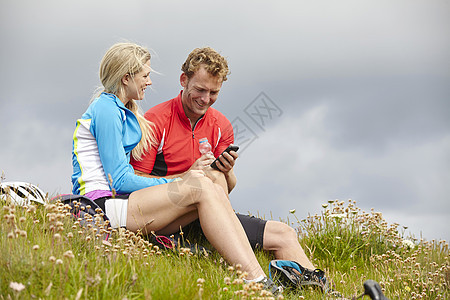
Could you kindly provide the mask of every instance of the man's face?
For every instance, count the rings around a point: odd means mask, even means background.
[[[218,77],[213,76],[206,71],[204,67],[200,67],[190,79],[183,73],[180,78],[180,82],[183,87],[182,99],[182,103],[185,114],[191,121],[191,123],[195,123],[201,116],[205,114],[207,110],[216,100],[222,85],[222,80]]]

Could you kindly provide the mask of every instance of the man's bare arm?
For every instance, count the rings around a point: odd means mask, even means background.
[[[227,173],[225,174],[226,182],[227,180],[228,189],[228,193],[229,193],[233,190],[236,185],[237,181],[237,179],[234,173],[233,169],[232,169]]]
[[[219,170],[225,175],[225,179],[227,183],[228,189],[228,193],[229,193],[233,190],[236,185],[237,181],[237,179],[234,173],[233,168],[238,157],[238,153],[234,151],[230,151],[230,153],[225,153],[221,154],[218,158],[221,163],[216,164]]]

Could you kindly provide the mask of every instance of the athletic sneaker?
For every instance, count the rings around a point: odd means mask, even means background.
[[[325,276],[325,272],[323,270],[317,269],[313,270],[307,269],[305,268],[303,275],[299,284],[302,286],[314,285],[318,285],[325,292],[328,288],[328,282]]]
[[[302,288],[310,286],[320,288],[324,292],[329,292],[328,282],[325,276],[325,272],[319,269],[312,270],[305,268],[296,262],[295,261],[281,260],[272,260],[269,265],[269,275],[272,280],[272,276],[285,288],[293,287],[298,288]]]
[[[277,285],[269,278],[265,277],[265,278],[257,282],[263,285],[263,289],[268,291],[270,292],[275,296],[281,295],[283,291],[283,289],[282,287]]]

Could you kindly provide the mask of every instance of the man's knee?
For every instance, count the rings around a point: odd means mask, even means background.
[[[267,229],[275,234],[282,235],[295,235],[296,237],[296,233],[295,229],[285,223],[277,221],[269,220],[267,223],[268,228]]]
[[[224,203],[230,202],[229,201],[224,191],[220,185],[216,184],[210,179],[207,177],[203,177],[205,178],[201,178],[201,188],[195,193],[198,197],[197,202],[209,202],[211,201],[216,203],[219,201],[224,201]]]
[[[169,184],[168,190],[168,194],[169,198],[172,202],[178,206],[186,207],[190,205],[195,205],[201,202],[208,200],[210,192],[214,189],[214,185],[210,179],[206,177],[189,177],[187,179]]]
[[[295,229],[284,223],[276,221],[268,221],[265,228],[264,237],[264,244],[269,243],[272,247],[275,246],[276,248],[286,246],[293,243],[298,243],[298,238]]]
[[[212,182],[221,186],[224,191],[228,194],[228,185],[225,176],[221,171],[215,170],[211,168],[207,172],[207,177],[211,179]]]
[[[218,183],[216,182],[220,181],[226,182],[225,176],[223,173],[223,172],[210,168],[209,168],[204,172],[208,175],[206,176],[212,180],[212,181]]]

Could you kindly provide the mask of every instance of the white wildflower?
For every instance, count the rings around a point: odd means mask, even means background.
[[[329,217],[332,218],[341,219],[346,217],[346,214],[342,213],[344,214],[330,214]]]
[[[402,245],[406,248],[410,249],[414,249],[415,247],[415,246],[414,242],[408,239],[406,239],[402,241]]]
[[[24,285],[21,283],[14,282],[10,282],[10,283],[9,287],[15,291],[20,292],[24,289],[25,289],[25,285]]]

